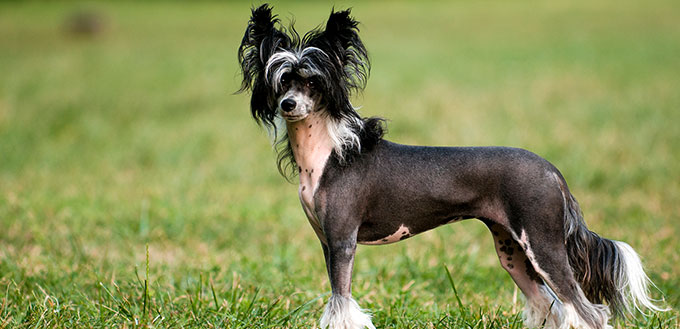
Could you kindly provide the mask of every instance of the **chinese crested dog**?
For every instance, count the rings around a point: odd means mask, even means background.
[[[374,328],[370,318],[351,297],[351,277],[357,244],[379,245],[397,242],[442,225],[473,218],[481,220],[490,230],[501,265],[507,271],[526,298],[524,321],[530,327],[602,329],[607,327],[610,316],[631,314],[640,309],[662,310],[648,296],[649,280],[635,251],[626,243],[602,238],[587,228],[578,205],[560,172],[550,163],[529,151],[506,147],[434,147],[401,145],[385,140],[383,119],[361,117],[350,101],[351,94],[364,88],[370,68],[366,49],[358,35],[358,22],[350,16],[350,10],[332,12],[325,26],[309,32],[302,37],[294,29],[282,27],[268,4],[253,9],[238,54],[243,76],[241,91],[251,91],[251,109],[254,120],[272,129],[277,137],[278,166],[282,174],[299,175],[299,197],[305,213],[322,245],[332,292],[320,321],[320,327],[336,329]]]

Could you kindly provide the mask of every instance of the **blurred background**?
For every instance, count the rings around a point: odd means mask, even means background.
[[[328,288],[321,249],[297,201],[297,187],[279,176],[267,134],[250,119],[248,94],[234,94],[241,80],[236,54],[254,2],[0,2],[0,313],[0,327],[44,325],[171,326],[315,326]],[[367,90],[353,101],[363,115],[388,117],[388,140],[408,144],[524,147],[546,158],[561,170],[584,211],[589,228],[606,237],[629,242],[639,253],[660,290],[653,293],[673,307],[680,306],[680,208],[680,1],[579,1],[565,2],[517,1],[453,1],[275,2],[274,7],[285,25],[294,17],[298,31],[305,32],[325,22],[332,8],[352,7],[373,64]],[[511,281],[497,263],[490,236],[482,223],[468,221],[426,233],[396,245],[359,248],[355,269],[354,291],[362,306],[374,310],[379,327],[397,328],[415,323],[427,328],[446,318],[455,302],[443,265],[448,265],[463,302],[490,314],[510,323],[522,308]],[[677,310],[655,320],[677,325]]]

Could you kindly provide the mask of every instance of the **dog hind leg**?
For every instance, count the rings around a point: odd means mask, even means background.
[[[554,299],[549,293],[543,281],[534,269],[523,249],[511,234],[502,226],[498,224],[486,222],[489,229],[493,236],[495,249],[502,267],[506,270],[523,294],[526,300],[526,305],[523,314],[523,318],[526,325],[531,328],[538,328],[544,326],[547,328],[559,328],[559,318],[551,315],[551,304]]]
[[[578,328],[599,329],[611,328],[607,323],[610,317],[609,308],[605,305],[591,303],[586,297],[579,283],[575,280],[573,272],[569,263],[564,239],[552,237],[542,231],[535,230],[532,234],[527,235],[526,230],[521,230],[519,242],[524,248],[526,255],[536,272],[541,278],[545,284],[541,291],[552,297],[551,316],[558,329]]]
[[[519,242],[504,226],[493,223],[486,223],[493,236],[495,247],[501,265],[510,275],[522,292],[526,299],[526,305],[522,317],[529,328],[556,328],[560,329],[577,328],[594,328],[601,329],[607,327],[608,312],[605,306],[590,303],[586,298],[574,279],[566,257],[559,257],[560,251],[553,255],[544,249],[554,250],[555,246],[543,247],[541,251],[534,252],[526,240],[526,235]],[[548,278],[551,285],[546,285],[544,278]],[[557,293],[550,287],[556,287]]]

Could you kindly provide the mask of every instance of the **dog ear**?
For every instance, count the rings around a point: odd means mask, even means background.
[[[252,15],[250,19],[240,46],[238,50],[238,59],[242,70],[243,80],[239,92],[243,92],[250,89],[252,93],[251,102],[251,108],[252,114],[256,121],[263,122],[268,125],[273,125],[276,105],[274,104],[273,95],[270,95],[271,91],[268,87],[264,76],[265,66],[271,55],[281,48],[290,48],[291,40],[287,35],[274,25],[280,22],[272,12],[272,8],[268,4],[264,4],[259,7],[252,9]]]
[[[337,60],[337,64],[341,66],[346,75],[345,80],[348,90],[357,89],[363,89],[370,71],[370,63],[366,49],[358,34],[359,30],[357,21],[351,17],[351,9],[337,12],[332,11],[326,24],[325,30],[313,37],[309,44],[325,51],[328,55]]]
[[[290,45],[290,40],[287,35],[274,26],[280,22],[272,12],[272,8],[268,4],[264,4],[259,7],[252,9],[252,15],[250,19],[240,46],[238,50],[238,57],[243,73],[243,80],[240,92],[244,91],[252,87],[252,81],[258,73],[262,73],[268,59],[278,48],[288,48]]]

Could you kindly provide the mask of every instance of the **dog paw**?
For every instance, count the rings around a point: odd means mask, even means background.
[[[370,315],[365,313],[359,306],[356,301],[351,298],[345,297],[338,295],[332,295],[329,300],[320,321],[320,327],[324,329],[375,329],[375,326],[372,324]]]

